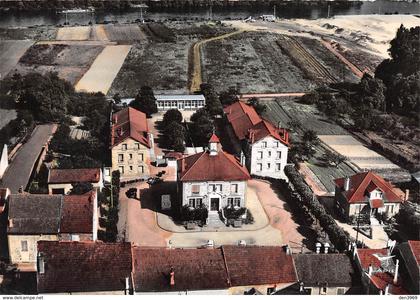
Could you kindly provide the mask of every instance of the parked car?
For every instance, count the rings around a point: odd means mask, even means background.
[[[136,198],[137,196],[137,188],[131,188],[127,190],[126,195],[129,198]]]
[[[150,185],[153,185],[159,183],[163,181],[161,178],[157,177],[151,177],[147,179],[147,183]]]

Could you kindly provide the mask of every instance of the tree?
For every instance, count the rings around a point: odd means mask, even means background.
[[[214,116],[219,115],[223,113],[223,107],[212,85],[205,83],[204,83],[200,85],[200,88],[206,100],[206,109],[210,115],[210,116]]]
[[[306,130],[303,135],[302,140],[305,144],[308,144],[312,146],[318,146],[320,142],[320,141],[315,131],[313,130]]]
[[[325,151],[323,158],[326,162],[331,163],[336,167],[337,167],[342,163],[347,160],[347,158],[339,153],[328,150]]]
[[[153,113],[157,113],[158,109],[157,108],[156,99],[154,95],[153,91],[150,87],[146,86],[143,86],[133,101],[130,102],[129,106],[141,111],[145,113],[149,119],[151,117]]]
[[[247,104],[251,106],[255,109],[258,114],[262,114],[266,109],[266,105],[260,103],[259,99],[255,97],[251,97],[247,102]]]
[[[209,114],[205,109],[199,109],[190,117],[191,123],[191,138],[193,139],[195,146],[206,146],[214,130],[214,123]]]
[[[186,134],[184,126],[179,123],[175,122],[177,121],[172,121],[172,122],[168,124],[164,130],[164,135],[167,143],[167,147],[174,150],[178,152],[183,152],[185,148],[183,148],[184,146],[185,136]]]
[[[72,184],[72,189],[70,190],[70,194],[73,195],[82,195],[92,190],[93,190],[93,186],[91,183],[87,182],[80,182]]]
[[[226,91],[224,91],[219,94],[219,99],[221,103],[223,106],[227,106],[234,103],[235,102],[239,101],[239,93],[237,89],[232,87],[231,87]]]
[[[319,101],[320,95],[320,93],[319,92],[315,90],[305,94],[301,97],[299,102],[305,104],[312,105],[310,104],[315,104]]]
[[[374,120],[373,121],[373,117],[374,115],[372,111],[369,107],[362,105],[356,109],[352,112],[351,117],[353,120],[355,127],[361,129],[366,129],[371,128],[371,126]]]
[[[167,111],[166,111],[163,117],[162,124],[163,128],[167,127],[170,123],[175,122],[179,124],[182,122],[183,118],[182,114],[179,110],[175,109],[171,109]]]
[[[384,110],[385,98],[385,93],[386,89],[381,79],[375,78],[365,73],[359,84],[358,93],[358,97],[360,100],[359,105],[363,105],[368,107],[372,109],[379,109]]]

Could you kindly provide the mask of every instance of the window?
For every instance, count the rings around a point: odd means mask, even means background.
[[[139,143],[135,143],[135,147],[138,151],[140,148],[140,144]]]
[[[238,184],[231,184],[231,193],[236,193],[234,194],[238,193]]]
[[[124,160],[124,155],[122,154],[118,154],[118,162],[123,162]]]
[[[138,167],[139,173],[143,174],[144,172],[144,166],[140,166]]]
[[[281,159],[281,151],[277,151],[277,159]]]
[[[124,167],[122,166],[120,166],[119,169],[120,174],[124,174]]]
[[[343,295],[346,293],[344,291],[346,290],[343,288],[337,288],[337,295]]]
[[[274,145],[276,148],[279,147],[279,142],[276,141],[274,144]]]
[[[192,186],[192,194],[199,194],[200,192],[200,186],[199,184],[195,184],[193,185]]]
[[[271,151],[268,151],[268,157],[271,157]]]
[[[133,154],[130,153],[129,156],[129,160],[132,160],[133,158]]]
[[[76,234],[71,234],[71,241],[80,241],[80,236]]]
[[[276,171],[281,171],[281,164],[280,163],[276,163]]]
[[[215,192],[222,191],[222,184],[209,184],[209,190]]]
[[[262,171],[262,164],[260,163],[258,164],[257,165],[257,171]]]
[[[265,141],[263,142],[262,143],[262,147],[265,148],[267,147],[267,142]]]
[[[189,206],[194,208],[198,208],[202,206],[202,198],[190,198],[189,201]]]
[[[133,170],[133,166],[130,165],[129,168],[130,172],[134,171]]]
[[[139,156],[140,161],[144,161],[144,154],[142,153],[140,153]]]
[[[263,153],[264,152],[260,151],[259,150],[257,158],[260,159],[264,158],[263,157]]]
[[[271,167],[271,163],[267,163],[267,169],[270,169]]]
[[[241,205],[241,198],[239,197],[229,197],[227,200],[227,205],[229,206],[233,206],[240,207]]]
[[[111,172],[109,168],[105,168],[104,171],[105,176],[110,176]]]
[[[122,150],[127,150],[127,144],[122,144]]]
[[[327,287],[323,286],[325,287],[322,287],[322,293],[325,294],[327,293]]]
[[[271,295],[272,294],[276,291],[275,287],[271,287],[273,288],[267,288],[267,295]]]
[[[21,251],[23,252],[27,252],[28,250],[28,243],[25,239],[25,241],[21,241]]]

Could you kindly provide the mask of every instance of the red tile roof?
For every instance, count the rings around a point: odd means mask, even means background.
[[[359,257],[359,261],[363,270],[367,270],[370,264],[373,268],[380,268],[381,266],[381,261],[376,257],[381,256],[387,256],[388,254],[388,250],[386,249],[357,249],[358,257]]]
[[[232,286],[262,285],[265,284],[281,284],[298,282],[295,266],[291,255],[287,255],[281,247],[271,246],[248,246],[244,247],[236,246],[222,246],[223,253],[226,261],[226,264]]]
[[[220,141],[217,135],[213,133],[209,141],[211,143],[220,143]]]
[[[251,143],[256,142],[265,137],[270,136],[289,146],[289,141],[288,132],[284,129],[279,129],[269,122],[259,116],[253,107],[242,102],[238,101],[225,108],[224,111],[226,113],[228,120],[232,126],[236,136],[240,140],[249,139]]]
[[[49,173],[48,179],[48,183],[67,183],[86,182],[95,183],[99,182],[100,178],[101,171],[98,167],[93,169],[51,169]]]
[[[113,291],[123,291],[125,288],[125,279],[131,276],[132,266],[131,243],[79,242],[40,241],[38,244],[38,252],[44,258],[45,273],[38,273],[38,293],[88,292]]]
[[[379,208],[384,206],[384,203],[382,199],[373,199],[369,201],[371,209],[372,208]]]
[[[387,285],[389,284],[389,293],[393,295],[405,295],[409,293],[401,286],[401,282],[399,280],[396,285],[395,283],[394,285],[393,280],[394,276],[392,274],[385,272],[379,272],[372,275],[371,276],[371,281],[375,286],[378,290],[386,291],[385,290]]]
[[[114,146],[120,143],[129,137],[146,146],[150,148],[150,143],[148,135],[148,131],[149,131],[146,114],[131,107],[128,107],[112,115],[112,121],[113,123],[111,131],[111,146]]]
[[[344,177],[342,178],[335,179],[335,185],[341,189],[343,194],[349,203],[355,203],[366,202],[366,193],[375,189],[375,187],[381,190],[384,194],[384,202],[403,202],[403,199],[397,194],[397,190],[392,186],[392,184],[386,181],[381,177],[374,173],[370,171],[369,172],[359,173],[354,175],[350,177],[350,187],[348,191],[343,190],[345,179]]]
[[[97,209],[95,203],[96,192],[94,190],[83,195],[68,195],[64,196],[63,205],[61,216],[60,233],[93,233],[93,223],[94,209]]]
[[[414,258],[415,257],[418,267],[420,264],[420,241],[416,240],[409,240],[408,243],[410,247],[410,249],[413,254]]]
[[[243,166],[240,163],[234,156],[219,149],[217,155],[210,155],[208,151],[203,152],[185,157],[178,160],[179,179],[182,181],[220,181],[246,180],[251,179],[248,170]]]
[[[228,279],[221,249],[176,249],[158,248],[134,247],[133,251],[134,267],[134,285],[136,291],[150,292],[155,291],[165,291],[224,289],[229,287]],[[170,277],[171,269],[174,273],[174,285],[170,286]]]

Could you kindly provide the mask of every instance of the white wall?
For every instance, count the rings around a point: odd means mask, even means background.
[[[8,154],[7,145],[3,145],[5,146],[3,147],[0,161],[0,179],[2,178],[8,166]]]
[[[279,179],[288,179],[284,173],[284,168],[287,163],[288,147],[281,142],[270,136],[268,136],[251,145],[251,154],[250,173],[253,175],[268,177]],[[281,157],[282,158],[278,159],[277,152],[281,152]],[[277,170],[277,164],[280,163],[280,171]],[[262,164],[262,171],[259,170],[259,164]],[[268,145],[264,148],[264,142]],[[260,152],[262,152],[262,158],[260,158]],[[271,156],[269,155],[271,151]],[[278,143],[278,146],[275,144]],[[270,167],[267,165],[270,164]]]

